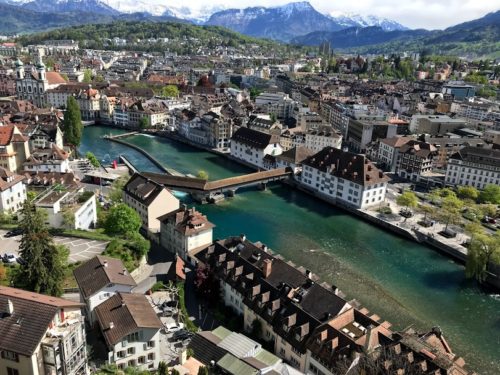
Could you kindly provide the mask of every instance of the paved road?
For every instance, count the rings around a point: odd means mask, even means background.
[[[53,239],[58,244],[62,244],[68,247],[70,251],[69,260],[70,263],[74,263],[78,261],[85,261],[103,252],[106,248],[107,242],[69,237],[62,237],[58,236]],[[7,238],[3,237],[6,232],[5,230],[0,230],[0,254],[11,253],[18,254],[19,243],[21,236]]]

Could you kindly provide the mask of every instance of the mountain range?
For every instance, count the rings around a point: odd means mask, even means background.
[[[197,10],[188,6],[176,6],[154,3],[147,0],[0,0],[0,34],[12,34],[32,32],[91,23],[108,23],[116,21],[150,21],[157,22],[168,21],[220,26],[249,36],[272,39],[293,44],[314,46],[328,41],[334,49],[357,53],[393,53],[399,51],[417,51],[428,50],[433,53],[462,54],[481,56],[500,57],[500,10],[478,19],[441,30],[411,30],[394,21],[373,16],[352,14],[344,15],[322,14],[312,7],[310,3],[304,1],[273,7],[253,7],[241,9],[223,9],[219,7],[207,5]]]
[[[44,29],[81,24],[86,21],[86,16],[78,23],[78,14],[95,14],[95,23],[109,22],[116,18],[124,20],[135,20],[139,17],[145,19],[149,18],[154,21],[163,20],[176,20],[198,24],[222,26],[247,35],[284,41],[316,31],[336,31],[351,27],[379,26],[383,29],[388,31],[408,29],[395,21],[368,15],[341,15],[337,17],[320,13],[307,2],[297,2],[275,7],[254,7],[242,9],[225,9],[215,6],[205,6],[200,9],[195,9],[188,6],[176,6],[159,4],[145,0],[0,0],[0,4],[5,12],[7,20],[0,18],[0,33],[10,33],[38,31],[43,29],[43,20],[51,20]],[[32,27],[26,19],[27,11],[33,11],[44,15],[32,15],[35,21]],[[67,16],[66,22],[61,17],[62,12]],[[23,11],[16,17],[16,9]],[[16,21],[23,27],[16,27]]]
[[[401,30],[387,31],[380,27],[376,26],[362,28],[356,27],[349,28],[338,31],[318,31],[294,38],[291,43],[301,45],[318,45],[324,42],[329,42],[333,48],[354,52],[379,54],[380,53],[392,53],[396,51],[417,51],[427,50],[432,53],[488,56],[496,58],[500,56],[500,10],[489,14],[479,19],[456,25],[443,30]]]

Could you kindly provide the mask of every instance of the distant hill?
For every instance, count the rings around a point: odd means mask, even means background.
[[[376,54],[383,53],[391,53],[403,51],[414,52],[426,51],[433,53],[478,56],[500,57],[500,10],[476,20],[456,25],[447,29],[430,31],[424,30],[408,30],[386,31],[379,27],[359,28],[352,28],[335,32],[315,32],[292,39],[292,43],[303,45],[318,45],[326,41],[330,42],[333,48],[351,52]]]

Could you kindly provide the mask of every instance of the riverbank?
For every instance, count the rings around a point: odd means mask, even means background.
[[[455,352],[464,356],[467,363],[481,374],[499,375],[498,350],[500,343],[500,327],[499,323],[500,296],[485,294],[476,284],[465,279],[463,267],[428,247],[392,233],[300,191],[281,184],[270,185],[267,190],[243,189],[234,197],[215,205],[198,205],[182,194],[185,203],[192,204],[215,224],[214,238],[223,238],[244,233],[253,241],[260,241],[288,260],[312,270],[328,283],[337,286],[350,298],[355,298],[372,312],[393,323],[395,331],[410,326],[418,330],[424,330],[436,325],[440,326]],[[162,163],[185,174],[195,174],[200,170],[206,171],[213,180],[249,173],[251,170],[222,157],[163,138],[139,135],[126,139],[131,143],[146,150]],[[123,153],[140,171],[159,172],[158,168],[134,149],[101,139],[104,134],[125,132],[121,130],[90,127],[84,131],[80,152],[93,151],[99,159],[114,159]]]

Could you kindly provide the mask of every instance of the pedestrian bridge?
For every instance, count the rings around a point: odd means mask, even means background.
[[[173,190],[182,191],[191,194],[197,200],[201,202],[208,201],[217,194],[226,193],[232,197],[238,188],[257,185],[264,190],[268,182],[279,181],[289,178],[293,174],[293,170],[287,167],[251,173],[245,175],[232,177],[214,181],[209,181],[204,179],[178,176],[172,176],[165,174],[146,172],[141,173],[144,177],[163,185],[168,188]]]

